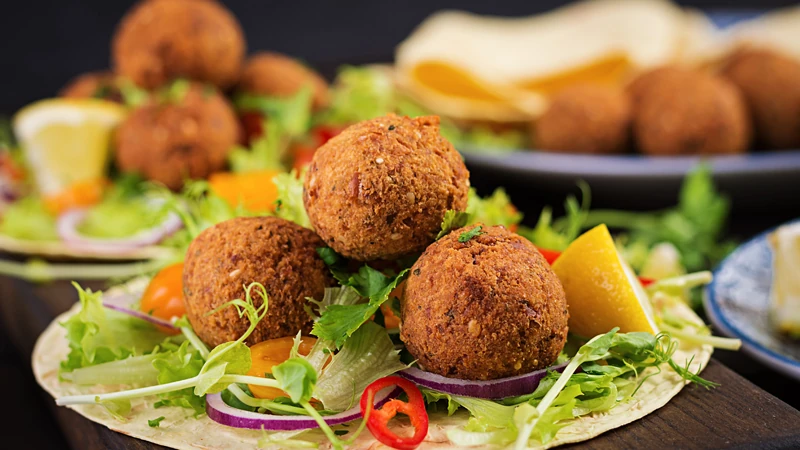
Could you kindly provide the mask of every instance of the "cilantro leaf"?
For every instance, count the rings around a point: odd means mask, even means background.
[[[486,233],[482,231],[482,226],[478,225],[470,230],[460,234],[458,238],[458,242],[463,243],[467,242],[473,238]]]
[[[449,210],[445,212],[440,231],[436,236],[436,240],[440,239],[449,233],[453,230],[466,226],[470,220],[470,214],[453,210]]]
[[[317,381],[317,373],[308,361],[300,357],[291,358],[274,367],[272,372],[275,378],[280,384],[282,390],[289,394],[291,401],[295,403],[308,402],[314,393],[314,389]]]
[[[151,427],[159,427],[161,422],[162,421],[166,418],[163,416],[161,416],[155,419],[149,420],[148,421],[148,426]]]

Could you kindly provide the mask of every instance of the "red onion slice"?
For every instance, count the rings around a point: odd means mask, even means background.
[[[237,409],[226,404],[222,399],[221,394],[206,394],[206,411],[209,418],[223,425],[237,428],[262,429],[269,431],[288,431],[318,428],[319,426],[315,420],[308,416],[294,416],[265,414]],[[360,405],[335,415],[322,417],[330,427],[362,418]],[[375,405],[377,409],[402,391],[398,388],[387,387],[386,389],[379,391],[375,398]]]
[[[487,399],[498,399],[528,394],[534,392],[543,378],[551,371],[561,372],[567,366],[567,362],[525,374],[511,377],[485,381],[456,379],[443,376],[412,367],[399,372],[397,374],[421,386],[448,394]]]
[[[156,244],[168,236],[182,228],[183,224],[178,215],[170,211],[162,222],[156,226],[139,232],[131,236],[124,238],[105,239],[88,237],[80,234],[77,228],[87,215],[88,209],[72,209],[60,215],[57,220],[57,233],[67,247],[76,250],[101,254],[114,254],[125,253],[133,249]],[[154,206],[161,202],[153,201]]]
[[[174,326],[170,321],[155,317],[137,309],[132,306],[138,301],[141,296],[142,292],[125,292],[110,296],[106,294],[103,298],[103,306],[106,308],[141,319],[161,327],[172,330],[179,331],[179,328]]]

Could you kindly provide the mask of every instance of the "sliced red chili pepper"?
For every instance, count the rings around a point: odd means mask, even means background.
[[[544,257],[549,264],[552,265],[555,261],[561,254],[562,253],[558,251],[545,249],[537,247],[539,251]]]
[[[412,450],[419,446],[427,435],[428,427],[428,417],[423,396],[415,384],[403,378],[396,376],[389,376],[377,380],[368,386],[361,397],[360,405],[362,416],[367,417],[367,427],[376,439],[384,444],[400,450]],[[415,430],[413,436],[409,437],[398,436],[388,428],[388,423],[399,412],[408,416]],[[390,386],[398,386],[405,392],[408,398],[408,403],[394,398],[386,403],[379,409],[374,408],[374,398],[378,392]]]

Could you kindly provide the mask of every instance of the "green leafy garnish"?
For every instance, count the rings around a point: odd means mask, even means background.
[[[565,205],[566,216],[554,222],[552,220],[552,209],[546,206],[542,211],[536,225],[533,229],[521,226],[518,233],[532,242],[538,247],[546,249],[562,251],[566,249],[569,244],[576,239],[585,225],[590,203],[590,190],[586,183],[580,182],[579,186],[582,192],[582,202],[578,202],[575,196],[571,195],[566,198]]]
[[[46,208],[43,201],[39,197],[29,196],[10,204],[4,212],[0,221],[0,233],[18,239],[34,241],[55,241],[59,239],[56,229],[56,219]]]
[[[470,223],[482,223],[488,226],[502,225],[509,228],[519,224],[523,216],[514,206],[511,202],[509,197],[503,188],[497,188],[489,197],[481,198],[474,188],[470,188],[466,212],[470,215]]]
[[[454,230],[466,226],[469,222],[471,217],[469,213],[452,210],[445,211],[445,215],[442,222],[440,233],[437,234],[436,239],[440,239]]]
[[[240,93],[234,97],[234,105],[241,111],[255,111],[260,113],[275,126],[270,130],[265,130],[266,138],[271,131],[281,137],[292,138],[303,136],[308,133],[311,123],[311,111],[313,100],[313,87],[305,86],[292,96],[286,98],[268,97],[254,94]]]
[[[166,418],[163,416],[161,416],[155,419],[149,420],[148,421],[148,426],[151,427],[159,427],[161,422]]]
[[[154,326],[142,320],[104,308],[102,304],[102,293],[82,289],[78,284],[73,282],[73,286],[77,289],[82,308],[80,312],[61,324],[65,328],[70,350],[66,359],[61,364],[61,374],[80,368],[123,359],[152,352],[154,348],[165,340],[165,335]]]
[[[311,228],[311,224],[305,209],[303,201],[303,180],[305,176],[305,170],[299,174],[293,169],[291,172],[278,174],[273,178],[273,182],[277,188],[278,194],[278,198],[275,213],[276,216],[293,222],[299,225],[307,228]]]
[[[349,124],[370,119],[384,115],[395,110],[395,91],[393,82],[388,72],[372,67],[342,66],[331,89],[331,105],[322,115],[319,119],[322,123],[337,124]]]
[[[687,271],[691,272],[713,267],[736,246],[733,242],[721,241],[730,206],[729,200],[715,189],[711,169],[707,164],[701,164],[686,176],[682,186],[677,207],[661,211],[645,213],[613,210],[593,210],[586,217],[582,227],[587,228],[603,223],[613,228],[627,231],[629,235],[629,246],[633,243],[641,243],[649,248],[659,243],[668,242],[675,246],[680,254],[682,264]]]
[[[263,121],[264,131],[264,135],[252,141],[250,149],[240,146],[235,146],[229,153],[228,158],[232,172],[248,172],[253,171],[276,170],[283,171],[286,169],[282,161],[283,154],[288,147],[288,141],[287,136],[282,135],[283,131],[274,119],[266,119]]]
[[[405,269],[395,276],[389,276],[367,265],[362,266],[356,273],[347,273],[341,266],[341,258],[327,250],[317,249],[325,261],[334,263],[329,266],[333,275],[343,286],[352,288],[359,296],[369,300],[365,303],[351,304],[331,304],[326,307],[314,325],[311,333],[320,338],[332,341],[337,348],[341,348],[344,343],[361,325],[372,317],[384,302],[388,300],[390,294],[405,278],[408,273],[409,269]]]
[[[485,234],[482,230],[482,226],[478,225],[470,230],[460,234],[458,238],[458,242],[463,243],[467,242],[478,235]]]

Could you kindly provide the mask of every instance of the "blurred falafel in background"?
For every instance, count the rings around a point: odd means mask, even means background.
[[[745,152],[749,148],[752,132],[747,106],[741,93],[736,86],[723,78],[709,73],[687,69],[673,68],[668,70],[656,68],[656,72],[643,74],[640,79],[633,82],[632,87],[636,100],[634,109],[633,130],[637,147],[642,153],[661,156],[668,155],[736,154]]]
[[[173,190],[179,190],[187,179],[205,178],[212,173],[224,169],[227,163],[227,156],[240,139],[241,132],[239,122],[229,101],[213,87],[195,82],[178,81],[142,106],[134,110],[118,128],[115,138],[116,150],[115,157],[119,171],[139,173],[147,179],[161,183]]]
[[[176,78],[184,78],[211,83],[223,90],[231,87],[237,82],[246,50],[245,38],[237,19],[221,4],[212,0],[150,0],[137,3],[120,22],[112,42],[112,61],[115,72],[130,79],[139,86],[149,89],[157,88]]]
[[[248,58],[244,65],[239,82],[238,90],[245,93],[281,98],[291,97],[307,86],[313,90],[313,106],[316,111],[328,106],[330,100],[327,81],[318,73],[292,57],[275,52],[263,51],[254,54]]]
[[[750,109],[758,142],[762,147],[777,149],[796,148],[800,147],[800,61],[773,50],[754,48],[742,48],[732,54],[723,67],[722,74],[740,89]]]
[[[621,90],[611,86],[583,83],[566,87],[554,95],[549,106],[533,126],[533,138],[541,150],[563,152],[601,154],[623,153],[628,147],[631,116],[630,102],[627,95]]]

